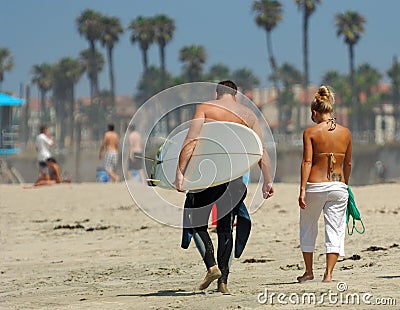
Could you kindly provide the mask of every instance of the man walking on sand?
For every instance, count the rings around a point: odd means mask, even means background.
[[[214,280],[218,279],[218,291],[224,294],[229,294],[227,283],[231,255],[233,247],[232,231],[233,227],[233,220],[246,196],[247,190],[241,177],[226,183],[208,188],[201,191],[190,192],[185,203],[190,205],[190,219],[192,227],[199,237],[195,243],[202,243],[200,252],[207,269],[207,275],[198,288],[204,291]],[[259,136],[262,142],[262,136],[257,117],[251,110],[236,101],[237,86],[230,80],[219,82],[216,89],[216,100],[202,103],[197,108],[180,154],[178,166],[174,183],[178,191],[183,191],[182,186],[186,167],[194,151],[202,127],[205,122],[215,121],[234,122],[248,127],[254,130]],[[273,195],[272,177],[270,171],[270,165],[268,153],[263,145],[263,154],[259,164],[263,175],[264,183],[262,189],[265,200]],[[219,218],[217,222],[218,245],[217,256],[218,265],[214,256],[214,248],[208,232],[208,221],[212,206],[218,199],[217,205]]]
[[[118,134],[114,130],[114,125],[109,123],[108,130],[104,135],[103,142],[100,148],[99,154],[99,158],[101,161],[104,151],[104,168],[106,172],[107,172],[109,176],[111,181],[115,182],[119,182],[119,176],[115,172],[118,161],[119,138]]]
[[[128,168],[130,172],[135,170],[139,173],[141,180],[142,184],[147,184],[145,174],[143,168],[143,141],[140,133],[136,129],[134,124],[129,127],[130,133],[128,137],[130,150],[129,151],[129,163]]]

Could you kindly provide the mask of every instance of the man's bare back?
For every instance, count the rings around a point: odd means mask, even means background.
[[[141,136],[137,131],[132,131],[129,135],[129,140],[130,150],[131,154],[136,153],[142,153],[143,149],[143,144]]]
[[[104,140],[103,142],[106,151],[118,151],[119,147],[119,137],[117,133],[113,131],[107,131],[104,136]]]

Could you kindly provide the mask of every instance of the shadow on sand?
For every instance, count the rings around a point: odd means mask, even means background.
[[[393,279],[400,278],[400,275],[389,275],[387,276],[377,276],[377,278],[389,279]]]
[[[281,285],[295,284],[299,284],[299,282],[297,281],[293,281],[295,282],[282,282],[266,283],[262,285],[272,286]]]
[[[180,290],[161,290],[157,292],[152,293],[134,294],[118,294],[117,297],[130,297],[128,296],[135,297],[148,297],[163,296],[182,297],[198,295],[202,295],[206,293],[202,292],[199,292],[187,291],[179,289]]]

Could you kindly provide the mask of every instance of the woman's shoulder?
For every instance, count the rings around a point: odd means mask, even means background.
[[[343,133],[350,135],[351,135],[351,134],[350,130],[346,127],[342,125],[338,124],[337,124],[336,128]]]

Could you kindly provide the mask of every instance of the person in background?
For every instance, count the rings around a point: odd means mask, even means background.
[[[143,167],[143,141],[140,133],[136,129],[134,125],[129,126],[130,132],[128,138],[130,150],[129,148],[129,163],[128,168],[133,177],[133,171],[136,170],[139,174],[142,184],[147,184],[145,175]]]
[[[62,176],[60,167],[56,160],[51,157],[46,160],[46,162],[48,169],[48,174],[43,176],[42,178],[38,179],[34,185],[35,186],[52,185],[60,183],[71,183],[71,179],[64,179]]]
[[[40,131],[39,135],[37,135],[35,143],[35,147],[37,154],[38,163],[39,167],[38,180],[42,179],[47,175],[48,175],[47,159],[51,157],[50,147],[54,146],[54,142],[49,133],[48,129],[46,125],[41,125],[40,127]]]
[[[102,160],[104,152],[104,168],[109,176],[111,181],[115,182],[119,182],[119,177],[116,173],[116,168],[118,161],[119,140],[119,136],[114,130],[114,125],[109,123],[108,129],[104,135],[103,142],[100,148],[99,153],[99,159]]]

